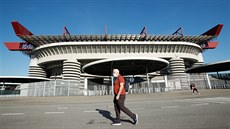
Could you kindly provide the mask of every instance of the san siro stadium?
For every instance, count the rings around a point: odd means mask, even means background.
[[[186,73],[186,69],[203,64],[203,52],[209,49],[214,49],[218,46],[218,41],[214,41],[219,35],[223,25],[219,24],[207,31],[197,36],[183,34],[182,28],[180,28],[170,35],[156,35],[148,34],[145,26],[139,34],[106,34],[108,33],[97,35],[72,35],[65,26],[62,35],[35,35],[18,22],[13,20],[12,24],[15,34],[24,42],[6,42],[4,43],[7,48],[12,51],[19,51],[27,55],[30,60],[28,75],[29,77],[40,78],[46,78],[51,81],[49,82],[58,81],[62,84],[66,84],[76,82],[80,94],[111,94],[112,90],[112,69],[116,68],[120,70],[121,74],[125,76],[130,82],[130,93],[145,93],[161,91],[178,90],[185,90],[190,88],[189,85],[191,82],[195,82],[199,88],[209,88],[210,86],[207,74],[190,74]],[[42,96],[42,95],[36,95],[34,90],[31,96]],[[27,86],[27,96],[29,91],[30,83]],[[45,96],[45,88],[43,88],[43,96]],[[49,87],[47,81],[45,87]],[[68,95],[70,94],[68,90]]]

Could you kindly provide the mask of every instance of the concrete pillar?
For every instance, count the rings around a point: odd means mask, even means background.
[[[185,76],[186,75],[185,70],[184,60],[179,58],[173,58],[169,60],[170,66],[171,75],[178,76]]]
[[[212,89],[210,80],[208,74],[206,72],[206,76],[208,84],[209,89]]]
[[[185,72],[185,69],[184,60],[180,58],[172,58],[169,60],[170,66],[170,73],[171,73],[168,77],[169,80],[175,80],[175,82],[173,82],[177,85],[175,85],[176,89],[188,89],[187,76]]]
[[[46,76],[45,68],[42,67],[37,64],[37,58],[32,55],[30,59],[29,71],[28,75],[29,73],[29,76],[34,77],[41,77],[45,78]]]
[[[69,61],[67,60],[63,62],[63,79],[66,80],[75,80],[80,81],[81,66],[80,61],[79,63],[76,59],[75,61],[73,60]]]
[[[86,76],[84,79],[84,95],[87,96],[88,94],[88,78]]]
[[[45,78],[46,77],[46,73],[44,68],[37,65],[38,66],[29,66],[29,76],[32,77],[41,77]]]
[[[165,91],[168,91],[168,80],[167,75],[164,75],[165,88]]]

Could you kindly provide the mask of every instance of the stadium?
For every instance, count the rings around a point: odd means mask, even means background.
[[[164,81],[164,88],[176,87],[176,89],[189,89],[189,80],[200,79],[205,82],[200,85],[208,84],[209,80],[206,73],[197,75],[195,73],[191,79],[191,74],[186,74],[186,69],[187,69],[204,64],[203,55],[204,50],[217,48],[218,42],[214,41],[219,35],[223,26],[222,24],[219,24],[207,31],[197,36],[191,35],[184,35],[181,27],[170,35],[156,35],[148,34],[145,26],[139,34],[107,34],[107,33],[99,35],[72,35],[65,26],[62,35],[35,35],[18,22],[13,20],[12,24],[15,34],[24,42],[4,42],[5,46],[11,51],[19,51],[27,55],[30,59],[28,74],[31,77],[36,77],[45,78],[53,80],[66,81],[75,81],[79,84],[83,84],[85,88],[91,85],[111,85],[112,68],[117,68],[122,72],[120,73],[130,79],[133,84],[145,82],[148,87],[152,84],[151,83]],[[208,88],[211,86],[205,85],[204,88]],[[175,83],[178,78],[180,83]]]

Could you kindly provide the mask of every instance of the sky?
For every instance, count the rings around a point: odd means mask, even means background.
[[[138,34],[145,25],[149,34],[166,35],[170,35],[180,27],[182,27],[185,35],[199,35],[218,24],[224,24],[223,28],[219,37],[215,40],[220,42],[216,49],[208,50],[203,53],[205,63],[211,63],[226,60],[230,60],[230,0],[1,0],[0,3],[0,76],[28,76],[29,61],[29,57],[19,52],[6,50],[8,49],[3,45],[4,42],[23,41],[16,36],[11,25],[11,21],[18,21],[34,34],[37,35],[58,35],[63,33],[63,27],[66,26],[71,34],[104,34],[104,27],[107,26],[108,30],[108,34]]]

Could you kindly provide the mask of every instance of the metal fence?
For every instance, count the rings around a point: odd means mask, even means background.
[[[207,75],[202,73],[203,74],[188,74],[187,78],[188,76],[188,84],[194,83],[198,89],[209,89],[210,87],[209,86],[207,77],[209,77]]]
[[[208,89],[210,88],[208,83],[207,76],[206,74],[192,74],[185,77],[183,75],[182,77],[178,76],[178,77],[173,79],[169,77],[166,83],[165,80],[161,80],[157,82],[149,82],[149,85],[147,81],[139,83],[133,84],[135,85],[130,85],[129,94],[148,93],[167,92],[169,92],[181,90],[190,90],[190,84],[193,83],[195,84],[198,89]],[[93,86],[88,86],[87,90],[87,94],[84,95],[112,95],[113,93],[111,85],[91,85]],[[230,81],[226,81],[217,79],[215,80],[210,80],[210,84],[212,89],[223,88],[230,88]]]
[[[148,87],[148,83],[145,81],[146,82],[139,83],[132,85],[130,85],[130,88],[128,93],[130,94],[149,93],[162,92],[169,91],[168,88],[165,87],[165,83],[164,82],[158,83],[150,83]],[[112,95],[113,93],[112,86],[110,85],[91,85],[93,86],[88,86],[87,95]]]
[[[20,95],[23,96],[70,96],[87,95],[91,96],[92,95],[112,95],[113,93],[113,89],[111,85],[96,85],[94,84],[84,87],[84,82],[71,81],[61,80],[55,80],[51,81],[39,82],[33,83],[21,84],[19,90],[20,88]],[[143,82],[130,85],[129,94],[149,93],[164,92],[168,92],[182,90],[186,90],[190,89],[189,85],[191,84],[189,83],[195,83],[197,88],[200,89],[206,89],[210,88],[208,83],[207,76],[206,74],[191,74],[186,77],[182,77],[172,78],[169,77],[164,80],[159,80],[155,81],[151,80],[149,83],[146,81]],[[230,88],[230,80],[223,80],[212,78],[210,80],[211,89]]]
[[[31,83],[23,84],[20,86],[21,92],[21,96],[70,96],[83,95],[84,88],[85,87],[78,82],[76,81],[69,81],[59,80],[55,80],[53,81],[49,81],[41,82]]]
[[[110,85],[91,85],[90,87],[89,85],[86,91],[86,94],[84,95],[90,95],[88,96],[97,95],[112,95],[113,94],[112,90],[112,86]]]
[[[20,90],[0,90],[0,95],[19,95],[20,94]]]
[[[230,89],[230,80],[224,80],[216,79],[212,79],[211,81],[210,79],[212,89]]]

